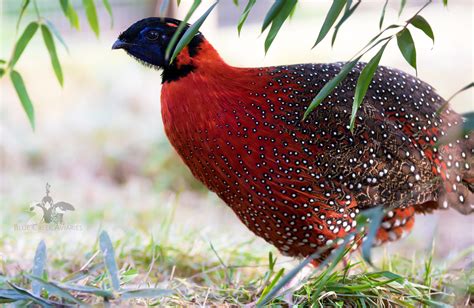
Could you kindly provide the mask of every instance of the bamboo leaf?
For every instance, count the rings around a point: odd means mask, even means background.
[[[430,25],[429,24],[426,19],[419,15],[417,15],[412,19],[411,18],[410,23],[415,27],[419,29],[425,33],[428,37],[432,39],[434,45],[435,37],[434,39],[434,34]]]
[[[32,275],[40,277],[43,275],[44,269],[46,262],[47,254],[46,250],[46,246],[43,240],[38,244],[36,251],[32,270],[32,272],[31,270]],[[40,295],[41,287],[40,283],[34,282],[32,284],[32,293],[36,295]]]
[[[345,0],[333,0],[333,2],[327,14],[323,24],[321,28],[317,39],[315,43],[312,48],[316,47],[325,37],[331,28],[334,24],[341,12],[346,2]]]
[[[55,45],[52,34],[48,27],[44,24],[43,25],[42,23],[41,28],[43,39],[48,51],[53,69],[58,80],[61,86],[63,86],[63,81],[64,83],[62,69],[57,54]]]
[[[84,304],[82,301],[76,298],[71,294],[67,291],[55,284],[51,282],[49,282],[39,277],[38,277],[31,275],[26,274],[25,276],[29,279],[38,284],[40,288],[43,288],[48,291],[49,294],[53,294],[59,297],[60,298],[77,304],[80,305]]]
[[[283,7],[285,4],[285,0],[275,0],[275,1],[267,13],[264,19],[262,27],[261,32],[264,32],[268,26],[272,23],[273,19],[277,16],[279,12]]]
[[[95,5],[94,0],[82,0],[83,5],[85,10],[87,19],[91,28],[97,37],[98,37],[100,32],[99,25],[96,8]]]
[[[77,13],[69,0],[60,0],[61,7],[65,16],[67,17],[71,26],[78,30],[79,28],[79,18],[77,14]]]
[[[353,133],[355,123],[356,115],[357,111],[360,107],[371,82],[375,72],[378,66],[386,46],[388,46],[386,42],[377,53],[366,65],[362,71],[358,79],[355,91],[353,104],[352,107],[352,112],[350,122],[350,129]]]
[[[354,60],[345,64],[337,75],[324,85],[323,87],[312,101],[308,108],[304,113],[303,120],[307,118],[308,116],[337,86],[341,81],[345,79],[345,78],[354,67],[360,59],[361,55]]]
[[[17,71],[14,70],[10,72],[10,78],[16,91],[22,105],[26,113],[29,120],[31,126],[34,131],[35,128],[35,117],[34,108],[32,103],[29,97],[23,80],[21,76]]]
[[[10,67],[14,67],[16,63],[21,56],[26,47],[36,32],[38,28],[38,23],[35,21],[29,24],[25,29],[20,37],[16,43],[13,53],[12,59],[10,60],[9,65]]]
[[[104,260],[111,283],[112,287],[116,291],[120,289],[120,281],[118,275],[118,269],[115,258],[115,254],[113,246],[109,236],[106,231],[102,231],[100,235],[99,240],[100,248],[103,254]]]
[[[16,26],[17,31],[18,31],[22,18],[28,6],[29,6],[30,0],[23,0],[20,10],[20,11]]]
[[[110,17],[111,21],[111,27],[113,26],[114,22],[112,7],[109,1],[110,0],[102,0],[103,2],[103,4],[107,11]]]
[[[381,29],[383,25],[383,23],[385,16],[386,10],[388,3],[389,0],[385,0],[385,1],[382,11],[379,22],[379,29]]]
[[[193,24],[189,27],[178,42],[171,58],[171,63],[181,51],[181,50],[185,48],[187,45],[198,32],[200,28],[208,16],[212,11],[214,7],[218,4],[218,0]]]
[[[402,13],[406,5],[406,0],[401,0],[400,5],[399,11],[398,13],[399,17]]]
[[[267,52],[273,42],[281,27],[288,17],[292,11],[295,6],[296,6],[297,0],[285,0],[283,6],[279,11],[272,21],[270,30],[267,35],[265,42],[265,52]]]
[[[397,43],[400,51],[405,59],[415,70],[417,69],[416,58],[416,50],[414,42],[410,32],[407,28],[397,33],[396,38],[397,36]]]
[[[255,4],[256,2],[256,0],[249,0],[246,6],[239,19],[238,24],[238,34],[240,35],[241,30],[251,10]]]
[[[346,9],[344,14],[342,18],[340,20],[335,27],[331,42],[331,46],[333,46],[339,29],[343,24],[354,12],[360,4],[361,2],[360,0],[353,6],[351,8],[352,1],[350,0],[348,0],[346,5]]]
[[[173,290],[166,289],[148,288],[144,288],[142,289],[125,290],[120,293],[122,299],[144,298],[154,298],[168,296],[175,294]]]
[[[172,59],[170,60],[170,55],[174,54],[174,50],[177,42],[184,28],[186,27],[187,23],[195,11],[199,6],[201,4],[201,0],[194,0],[194,1],[191,7],[187,13],[184,19],[183,19],[174,33],[166,49],[165,54],[165,59],[170,61],[170,64],[172,61]],[[178,2],[178,7],[179,5],[179,0]]]
[[[56,38],[61,44],[68,53],[69,53],[69,49],[67,45],[59,32],[53,23],[49,20],[45,20],[45,22],[49,29]]]

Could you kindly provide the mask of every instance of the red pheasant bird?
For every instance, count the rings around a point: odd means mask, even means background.
[[[452,207],[465,215],[474,211],[473,137],[467,135],[446,145],[436,145],[451,127],[459,127],[464,119],[449,108],[438,111],[446,102],[426,83],[402,71],[380,66],[371,83],[362,106],[358,112],[354,134],[349,131],[350,117],[356,82],[364,63],[357,65],[343,82],[303,121],[303,114],[319,90],[339,72],[344,63],[310,64],[255,68],[240,68],[227,65],[200,32],[170,65],[165,59],[165,50],[180,21],[168,18],[148,18],[137,22],[120,35],[113,48],[123,50],[146,65],[163,70],[161,100],[163,122],[169,140],[193,174],[228,205],[248,228],[287,255],[303,257],[310,255],[320,247],[336,244],[356,227],[355,218],[361,210],[383,204],[387,212],[377,236],[378,243],[399,239],[413,227],[415,214]]]

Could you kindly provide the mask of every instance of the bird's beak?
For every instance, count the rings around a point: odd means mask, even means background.
[[[119,39],[117,40],[116,40],[112,47],[112,49],[122,49],[129,44],[127,44],[127,43]]]

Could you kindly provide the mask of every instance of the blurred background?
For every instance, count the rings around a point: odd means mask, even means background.
[[[51,68],[49,57],[40,35],[36,35],[17,64],[17,70],[22,73],[36,112],[36,131],[32,130],[12,86],[7,78],[0,79],[0,145],[1,159],[0,198],[0,258],[21,268],[32,259],[39,238],[45,239],[47,246],[59,247],[50,254],[64,256],[94,243],[100,229],[107,229],[115,241],[133,238],[138,241],[149,236],[160,239],[166,231],[167,241],[188,247],[190,255],[200,250],[209,250],[210,241],[217,250],[238,247],[244,242],[257,255],[266,256],[273,247],[254,237],[226,206],[213,194],[196,182],[170,146],[163,132],[160,110],[161,77],[158,71],[145,68],[121,51],[112,51],[111,46],[120,32],[139,19],[159,15],[160,1],[111,0],[114,17],[113,25],[101,2],[96,0],[101,28],[99,39],[90,30],[79,2],[74,2],[79,11],[81,31],[72,30],[56,1],[38,0],[42,13],[55,24],[69,48],[69,53],[57,42],[57,47],[65,77],[64,88],[60,87]],[[263,47],[265,36],[260,34],[261,22],[272,1],[259,0],[239,36],[235,27],[246,0],[237,9],[230,0],[221,1],[202,27],[203,33],[228,63],[237,66],[265,66],[309,62],[330,62],[347,60],[377,33],[382,1],[364,1],[356,13],[341,29],[333,49],[328,38],[315,49],[311,49],[331,1],[299,1],[294,18],[285,24],[266,56]],[[434,86],[445,99],[473,80],[473,5],[471,0],[449,1],[449,8],[444,8],[441,1],[436,1],[422,13],[432,26],[436,38],[435,45],[422,33],[413,29],[418,55],[418,77]],[[411,257],[414,252],[426,253],[434,241],[436,254],[440,259],[456,253],[474,244],[474,217],[462,216],[452,210],[427,216],[418,216],[413,235],[384,249]],[[76,211],[65,214],[65,222],[82,225],[82,231],[27,232],[15,230],[13,225],[25,223],[39,217],[28,208],[44,196],[46,182],[51,185],[51,195],[55,201],[66,201],[74,205]],[[35,18],[32,10],[27,11],[18,31],[15,27],[21,1],[1,0],[0,58],[9,58],[15,41],[28,22]],[[383,65],[396,67],[414,74],[392,42],[381,61]],[[460,113],[474,110],[473,91],[467,91],[456,97],[452,106]],[[179,8],[175,6],[168,10],[167,16],[183,18],[192,1],[183,0]],[[387,9],[385,25],[398,21],[398,1],[391,1]],[[425,1],[409,1],[400,21],[407,20]],[[213,2],[204,0],[192,21],[202,14]],[[186,234],[193,234],[192,240],[186,241]]]

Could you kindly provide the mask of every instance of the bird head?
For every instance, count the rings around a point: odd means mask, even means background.
[[[166,50],[170,42],[173,35],[177,29],[181,21],[175,19],[169,18],[149,17],[136,22],[120,35],[112,47],[112,49],[123,49],[129,54],[144,64],[152,67],[165,69],[172,64],[165,57]],[[196,34],[188,45],[191,54],[191,49],[196,49],[203,39],[202,33]],[[181,35],[187,30],[190,24],[187,24]]]

